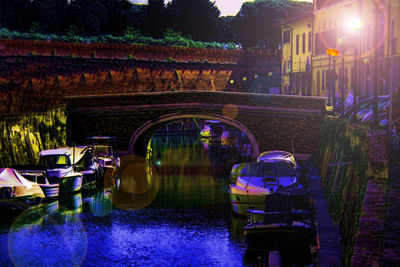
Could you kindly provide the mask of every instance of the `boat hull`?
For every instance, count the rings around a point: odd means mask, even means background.
[[[82,187],[83,175],[79,175],[64,177],[60,178],[59,181],[60,193],[67,193],[79,191],[81,188]]]
[[[230,193],[230,199],[233,212],[237,214],[242,216],[246,216],[247,212],[247,210],[251,209],[254,210],[264,210],[265,206],[265,196],[264,194],[260,195],[247,195]]]
[[[254,195],[250,194],[246,195],[241,194],[237,194],[230,192],[230,196],[231,206],[234,213],[241,216],[246,216],[248,210],[259,210],[264,211],[265,207],[265,198],[267,194],[260,194]],[[302,191],[302,193],[289,193],[293,203],[294,209],[301,209],[308,210],[310,209],[309,196],[306,191]]]
[[[284,241],[286,247],[287,245],[298,246],[299,244],[308,245],[315,243],[315,228],[312,224],[308,223],[300,222],[293,222],[293,224],[280,223],[270,224],[250,224],[244,227],[244,235],[247,242],[249,246],[254,247],[266,246],[275,245],[280,242]]]
[[[58,197],[59,193],[59,184],[39,184],[40,187],[44,193],[46,198],[54,198]]]

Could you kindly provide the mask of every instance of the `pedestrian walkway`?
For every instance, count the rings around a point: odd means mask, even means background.
[[[325,267],[326,266],[343,266],[343,257],[339,242],[340,240],[340,235],[338,230],[333,224],[333,222],[328,212],[328,205],[323,197],[320,178],[318,172],[314,167],[310,166],[309,169],[310,178],[309,185],[311,192],[311,197],[313,200],[315,212],[315,221],[317,228],[318,247],[317,260],[317,265]]]
[[[394,164],[391,175],[390,183],[387,200],[385,231],[383,249],[381,257],[381,266],[400,266],[400,162],[398,159]]]

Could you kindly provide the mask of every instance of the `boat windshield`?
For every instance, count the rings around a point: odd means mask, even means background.
[[[71,166],[71,163],[68,156],[64,155],[48,155],[44,156],[40,156],[39,163],[41,165],[43,165],[47,167],[47,169],[64,168]]]
[[[251,162],[253,163],[248,163],[246,167],[241,170],[241,176],[261,177],[270,176],[276,177],[289,176],[293,176],[295,175],[295,171],[293,167],[289,164],[286,162],[281,162],[267,163],[263,162],[255,163]]]
[[[98,157],[111,156],[112,154],[112,148],[111,146],[95,145],[94,148],[94,156]]]

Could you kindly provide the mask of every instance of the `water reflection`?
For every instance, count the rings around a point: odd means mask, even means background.
[[[8,245],[9,255],[13,263],[17,266],[79,266],[83,261],[85,257],[87,245],[87,238],[85,228],[78,217],[77,213],[71,213],[70,210],[64,208],[55,202],[50,203],[29,209],[20,214],[11,227],[8,236]]]
[[[73,194],[63,195],[59,196],[59,200],[58,201],[59,205],[63,207],[66,210],[75,212],[80,213],[82,210],[82,196],[81,192],[78,192]]]
[[[112,195],[110,191],[106,190],[107,191],[101,190],[103,191],[95,192],[92,197],[88,198],[90,212],[91,211],[95,216],[102,217],[109,215],[112,210],[113,206],[112,199]]]

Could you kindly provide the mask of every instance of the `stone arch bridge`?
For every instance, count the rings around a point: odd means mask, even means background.
[[[252,145],[252,156],[256,157],[261,152],[268,150],[282,150],[293,151],[297,154],[310,154],[316,151],[321,123],[325,112],[325,98],[279,95],[272,95],[249,93],[197,91],[176,91],[174,92],[164,92],[125,94],[82,96],[72,96],[66,97],[68,119],[67,143],[83,144],[84,137],[104,135],[118,137],[117,149],[122,153],[133,154],[144,156],[148,142],[155,131],[162,123],[184,118],[200,118],[217,120],[234,127],[245,133]]]

